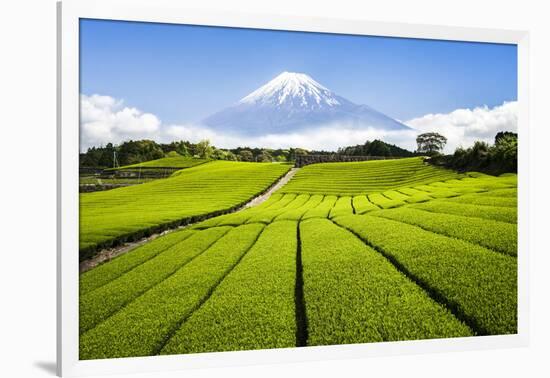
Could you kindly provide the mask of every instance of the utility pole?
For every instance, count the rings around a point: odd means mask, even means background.
[[[116,154],[116,150],[113,150],[113,168],[118,168],[119,166]]]

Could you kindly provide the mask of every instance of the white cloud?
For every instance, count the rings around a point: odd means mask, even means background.
[[[437,132],[447,137],[448,141],[445,151],[451,153],[457,146],[469,147],[477,140],[481,140],[492,143],[497,132],[502,131],[517,131],[517,118],[518,104],[516,100],[512,102],[504,102],[502,105],[489,108],[485,106],[472,109],[458,109],[452,112],[444,114],[429,114],[407,121],[403,122],[421,132]]]
[[[154,115],[150,113],[144,113],[135,108],[124,106],[123,101],[115,99],[109,96],[94,95],[91,96],[81,95],[80,123],[81,139],[81,150],[84,150],[91,146],[95,146],[104,145],[110,142],[116,144],[131,139],[143,139],[148,138],[155,139],[158,135],[161,129],[161,121]]]
[[[204,127],[190,125],[186,126],[167,126],[162,139],[169,141],[182,139],[196,141],[203,139],[209,139],[213,145],[224,148],[234,148],[240,146],[275,148],[299,147],[312,150],[335,150],[339,147],[360,144],[367,140],[382,139],[395,144],[401,144],[416,137],[416,131],[395,131],[391,132],[374,129],[366,129],[360,130],[339,126],[332,127],[329,125],[319,128],[284,134],[273,134],[251,137],[228,134],[220,134]]]
[[[151,139],[161,142],[170,142],[176,140],[188,140],[192,142],[209,139],[213,145],[222,148],[232,148],[241,146],[277,148],[299,147],[318,150],[335,150],[339,147],[360,144],[367,140],[380,139],[413,151],[416,147],[415,138],[418,133],[435,131],[448,137],[447,152],[452,152],[459,144],[468,148],[476,139],[491,142],[498,131],[515,131],[517,127],[517,102],[508,102],[494,108],[480,107],[473,109],[459,109],[447,114],[430,114],[404,122],[415,129],[403,131],[387,131],[376,129],[364,129],[360,130],[340,124],[326,125],[319,128],[284,134],[275,134],[253,137],[219,133],[200,125],[165,125],[153,114],[143,112],[136,108],[124,106],[123,101],[107,96],[94,95],[90,96],[81,95],[81,150],[109,143],[117,144],[130,139]]]
[[[273,134],[256,137],[249,137],[237,135],[220,133],[200,125],[165,125],[154,115],[150,113],[145,113],[133,107],[125,107],[123,101],[107,96],[95,95],[81,95],[81,150],[85,151],[88,147],[104,145],[110,142],[116,144],[120,143],[126,140],[147,138],[162,142],[170,142],[176,140],[188,140],[194,142],[209,138],[213,145],[223,148],[232,148],[240,146],[278,148],[299,147],[308,149],[327,150],[335,150],[339,147],[364,143],[366,140],[381,139],[400,145],[414,139],[416,134],[412,131],[389,132],[375,129],[367,129],[359,130],[343,125],[327,125],[323,127],[294,133],[282,134]]]

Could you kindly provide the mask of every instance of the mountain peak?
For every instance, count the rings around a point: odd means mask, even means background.
[[[305,129],[328,127],[351,128],[357,129],[368,128],[388,130],[410,130],[407,126],[365,105],[358,105],[336,94],[316,81],[307,74],[285,71],[242,99],[236,104],[211,115],[203,120],[203,124],[213,129],[243,135],[261,135],[290,133]]]
[[[340,102],[335,94],[306,74],[302,73],[290,72],[285,71],[261,87],[240,100],[239,103],[244,104],[260,104],[274,106],[297,106],[303,108],[315,108],[330,107],[340,105]]]

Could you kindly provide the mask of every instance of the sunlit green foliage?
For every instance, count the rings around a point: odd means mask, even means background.
[[[468,217],[441,213],[437,213],[402,207],[402,208],[373,212],[370,215],[383,217],[418,226],[429,231],[464,240],[514,256],[517,256],[517,226],[514,224],[479,218]]]
[[[483,335],[511,334],[517,332],[517,175],[495,176],[479,173],[458,174],[428,166],[417,158],[376,162],[319,164],[317,169],[303,168],[290,183],[262,204],[198,222],[181,231],[170,233],[81,275],[80,320],[80,359],[105,358],[250,349]],[[167,189],[167,195],[176,191],[171,204],[160,195],[154,211],[162,215],[166,208],[183,206],[180,198],[193,198],[205,207],[208,195],[211,202],[229,204],[254,192],[263,190],[288,168],[274,164],[240,163],[247,165],[235,170],[218,167],[223,180],[208,172],[200,175],[205,181],[193,181],[197,176],[186,173],[204,169],[214,163],[180,171],[171,179],[188,189],[180,193],[177,185]],[[261,167],[250,172],[248,166]]]
[[[230,230],[230,227],[221,227],[208,229],[194,234],[180,243],[176,244],[158,255],[106,284],[81,296],[79,308],[80,312],[80,333],[84,332],[101,322],[149,289],[161,282],[204,251]]]
[[[177,154],[174,155],[158,159],[130,165],[123,166],[118,168],[110,169],[113,170],[120,170],[140,168],[188,168],[205,163],[209,160],[182,156]]]
[[[439,298],[470,324],[478,334],[509,334],[517,332],[517,261],[515,257],[505,255],[471,243],[437,234],[415,226],[368,215],[354,216],[335,218],[336,223],[354,232],[370,245],[375,247],[435,296]]]
[[[459,321],[445,308],[431,299],[424,291],[396,269],[390,262],[351,233],[324,219],[314,219],[300,223],[302,246],[304,293],[308,323],[308,345],[346,344],[353,343],[462,336],[469,336],[473,333],[468,327]]]
[[[227,211],[244,203],[264,191],[288,170],[290,165],[215,161],[179,171],[169,178],[130,187],[120,188],[102,192],[80,194],[80,248],[83,255],[99,247],[106,247],[118,241],[124,241],[130,237],[140,237],[172,225],[200,220],[206,216]]]
[[[424,163],[420,157],[391,160],[383,160],[360,162],[313,164],[303,167],[281,191],[287,193],[301,193],[343,195],[356,195],[380,192],[398,187],[410,186],[462,177],[458,174],[452,171],[439,168]]]
[[[149,285],[148,290],[142,291],[140,296],[120,310],[80,337],[80,359],[86,359],[143,356],[159,353],[166,337],[176,331],[182,321],[206,300],[219,283],[234,267],[255,242],[264,226],[256,224],[242,226],[232,230],[187,264],[181,266],[154,287]],[[134,285],[155,275],[157,269],[150,267],[135,278]]]
[[[163,354],[171,354],[292,347],[296,345],[295,301],[294,296],[296,273],[297,223],[292,221],[280,221],[268,225],[254,246],[237,266],[216,289],[210,299],[186,321],[170,340],[162,351]]]

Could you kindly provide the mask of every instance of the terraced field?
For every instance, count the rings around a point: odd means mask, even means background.
[[[126,184],[128,185],[139,184],[156,180],[158,178],[144,178],[142,177],[138,179],[134,178],[102,178],[98,176],[80,176],[79,179],[79,185],[87,185],[118,184],[122,185]]]
[[[188,168],[202,164],[209,161],[205,159],[186,157],[178,155],[179,156],[171,156],[158,159],[130,165],[128,165],[113,169],[114,170],[119,170],[140,168]]]
[[[209,162],[209,160],[182,156],[174,153],[174,155],[163,158],[125,166],[114,168],[105,169],[101,175],[81,175],[78,183],[82,186],[88,186],[88,190],[82,190],[85,192],[95,190],[90,190],[89,186],[95,185],[100,189],[110,185],[125,186],[140,184],[168,177],[174,172],[178,170],[194,167]]]
[[[240,206],[267,189],[290,169],[290,165],[233,162],[223,161],[214,161],[175,172],[171,177],[134,186],[115,189],[108,191],[80,194],[80,258],[85,258],[98,249],[132,238],[138,238],[170,226],[192,222],[213,215],[223,213]]]
[[[477,173],[458,174],[425,165],[417,158],[378,162],[314,164],[300,170],[288,184],[259,206],[209,219],[155,240],[81,275],[80,286],[80,359],[87,359],[373,342],[506,334],[517,333],[517,178],[514,174],[495,177]]]
[[[414,186],[431,182],[447,180],[460,177],[455,172],[439,168],[423,163],[423,157],[401,159],[360,162],[313,164],[306,166],[297,173],[291,182],[281,190],[285,193],[331,194],[338,195],[357,195],[381,192],[399,186]]]

